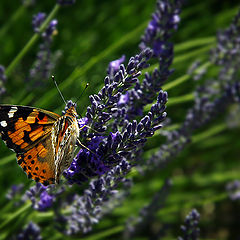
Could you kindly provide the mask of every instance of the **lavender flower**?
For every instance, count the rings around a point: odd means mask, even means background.
[[[56,19],[53,19],[49,24],[45,31],[42,33],[42,37],[47,41],[51,41],[52,40],[52,36],[55,34],[56,30],[56,29],[58,22]]]
[[[110,78],[113,79],[116,73],[120,70],[120,66],[125,60],[125,55],[122,55],[122,57],[113,61],[110,62],[108,67],[107,72]]]
[[[155,56],[158,56],[163,54],[168,55],[168,51],[169,47],[167,43],[167,39],[169,39],[172,33],[172,31],[177,29],[180,21],[180,17],[179,16],[180,12],[180,8],[182,4],[182,1],[176,0],[172,1],[168,1],[158,0],[156,10],[152,15],[152,19],[149,23],[144,35],[142,36],[140,45],[139,46],[141,50],[145,49],[147,47],[153,48]]]
[[[234,180],[236,181],[229,182],[226,187],[226,189],[230,198],[232,201],[239,200],[240,198],[240,181],[238,180]]]
[[[110,170],[112,166],[116,165],[122,161],[124,157],[134,160],[134,155],[138,149],[142,147],[145,142],[147,137],[151,137],[155,131],[162,127],[160,123],[166,118],[165,106],[167,99],[167,92],[160,91],[158,98],[157,103],[153,105],[149,113],[140,120],[138,124],[136,120],[132,122],[125,121],[126,126],[122,129],[114,133],[110,132],[108,136],[95,135],[98,133],[89,133],[90,139],[91,139],[87,144],[88,149],[81,149],[68,170],[64,172],[64,176],[72,183],[74,182],[79,183],[88,179],[86,178],[104,174]],[[91,152],[88,151],[89,148]]]
[[[37,54],[37,58],[32,67],[30,70],[30,73],[28,79],[27,79],[29,83],[29,87],[43,86],[43,79],[49,79],[51,72],[52,69],[54,68],[57,61],[61,55],[61,51],[57,51],[53,54],[50,49],[53,37],[53,36],[56,32],[57,20],[55,19],[51,21],[45,30],[46,31],[40,32],[40,30],[41,26],[44,21],[46,17],[45,13],[41,12],[33,16],[33,18],[32,23],[34,32],[41,34],[42,39],[43,41],[39,46],[39,50]]]
[[[41,12],[37,13],[37,14],[33,16],[32,23],[33,29],[35,33],[39,33],[40,32],[40,28],[46,17],[46,14],[44,13]]]
[[[32,207],[36,210],[40,211],[44,211],[51,207],[52,207],[53,201],[55,200],[55,196],[49,194],[47,187],[44,186],[40,183],[36,183],[36,185],[32,187],[27,191],[26,192],[24,198],[27,199],[27,198],[31,200],[32,202]]]
[[[106,211],[106,208],[104,212],[104,210],[118,193],[116,189],[120,183],[125,183],[125,187],[126,185],[129,190],[129,181],[123,177],[130,171],[130,166],[126,160],[123,160],[120,164],[113,168],[103,176],[91,181],[88,188],[84,190],[82,197],[76,194],[71,205],[71,207],[69,215],[60,215],[60,223],[62,223],[62,229],[64,229],[64,233],[68,235],[77,234],[75,233],[81,232],[85,233],[90,231],[92,229],[92,225],[96,224]]]
[[[240,25],[240,14],[238,13],[230,27],[221,33],[220,38],[218,37],[217,47],[212,50],[211,58],[221,67],[219,72],[217,81],[212,79],[207,81],[201,86],[199,86],[195,92],[195,104],[187,113],[185,120],[179,130],[169,133],[169,138],[166,143],[162,145],[158,151],[148,160],[149,168],[151,169],[157,166],[161,166],[162,167],[180,152],[184,148],[187,143],[191,141],[191,137],[195,130],[206,124],[225,110],[230,104],[240,101],[240,84],[238,81],[236,74],[238,70],[238,64],[240,60],[240,56],[239,51],[235,52],[235,46],[238,50],[239,41],[238,37],[240,33],[239,23]],[[231,61],[232,65],[228,66]],[[231,73],[229,76],[229,70]]]
[[[184,220],[184,225],[181,226],[181,229],[183,233],[183,237],[178,237],[178,240],[197,240],[199,236],[200,232],[200,230],[198,226],[200,217],[200,215],[196,209],[193,209],[186,217],[185,222]]]
[[[220,80],[225,82],[227,81],[231,81],[232,79],[236,79],[239,67],[240,59],[240,53],[239,55],[240,47],[240,41],[239,37],[240,27],[239,28],[240,20],[240,11],[239,11],[228,28],[222,31],[219,31],[217,37],[217,47],[212,50],[212,61],[216,64],[222,67],[222,69],[219,73],[219,78]]]
[[[4,86],[5,81],[6,83],[7,78],[5,74],[5,70],[4,66],[0,65],[0,96],[6,92],[6,90]]]
[[[145,88],[150,90],[143,93],[147,96],[150,95],[149,99],[152,101],[157,98],[157,102],[152,106],[151,110],[138,121],[126,114],[131,107],[130,92],[130,88],[136,88],[131,91],[137,94],[141,93],[137,89],[140,83],[139,78],[142,70],[149,66],[148,60],[152,58],[152,52],[149,48],[145,48],[140,54],[136,55],[130,59],[126,67],[122,64],[124,57],[110,63],[108,70],[108,75],[104,81],[104,87],[96,94],[90,96],[91,105],[87,109],[86,118],[79,121],[80,128],[86,121],[89,127],[79,133],[81,141],[87,148],[82,147],[69,168],[63,173],[70,184],[76,183],[81,184],[89,178],[98,177],[90,182],[88,190],[87,188],[81,197],[75,196],[72,204],[71,215],[56,214],[60,222],[64,226],[69,226],[63,231],[70,235],[80,231],[87,232],[91,230],[93,224],[97,223],[102,216],[104,211],[104,205],[109,203],[110,199],[113,199],[117,192],[115,190],[119,183],[128,181],[124,177],[130,170],[132,165],[136,163],[137,159],[141,155],[143,147],[148,137],[151,137],[155,131],[162,127],[161,123],[166,117],[165,106],[169,95],[160,88],[154,89],[155,93],[152,95],[150,89],[153,82],[157,84],[160,75],[163,82],[172,73],[168,69],[172,61],[172,50],[167,51],[163,51],[166,61],[161,61],[159,70],[155,70],[152,76],[144,80]],[[159,59],[163,59],[163,55],[158,55]],[[171,44],[165,44],[168,46],[172,49]],[[165,56],[169,53],[169,57]]]
[[[156,11],[152,14],[152,19],[149,23],[144,35],[142,36],[141,41],[139,48],[143,50],[148,47],[153,50],[153,57],[157,58],[159,62],[159,68],[157,68],[151,73],[145,72],[145,77],[141,83],[137,82],[134,88],[128,91],[129,101],[128,105],[126,107],[126,117],[129,119],[133,119],[137,116],[142,115],[144,106],[147,104],[152,103],[160,90],[165,81],[166,81],[173,71],[169,69],[172,63],[173,59],[173,44],[169,41],[173,31],[177,29],[178,24],[180,20],[179,14],[180,14],[181,1],[177,0],[173,1],[164,1],[158,0],[157,2]]]
[[[18,195],[22,193],[24,186],[23,184],[18,184],[20,185],[12,185],[12,186],[8,191],[6,195],[6,198],[9,200],[11,200],[17,196],[15,195]]]
[[[146,137],[150,137],[159,128],[158,124],[164,119],[166,115],[164,111],[167,98],[167,93],[160,91],[158,103],[138,124],[136,120],[132,123],[125,121],[127,131],[121,126],[117,129],[113,128],[114,131],[109,135],[103,135],[106,130],[106,125],[112,118],[116,116],[118,110],[117,106],[122,92],[136,82],[141,70],[148,65],[146,61],[151,57],[151,51],[146,48],[141,54],[131,58],[126,69],[123,65],[120,65],[120,70],[115,75],[113,81],[107,76],[105,79],[105,85],[98,94],[90,97],[90,99],[92,106],[87,108],[87,112],[86,117],[90,128],[88,132],[80,131],[80,133],[83,139],[92,139],[87,142],[82,142],[92,151],[90,152],[86,149],[82,149],[74,160],[70,167],[70,171],[65,173],[66,177],[73,176],[73,169],[77,170],[80,182],[87,177],[92,177],[97,175],[101,175],[108,171],[111,167],[120,163],[124,156],[133,154],[132,150],[142,145],[146,141]]]
[[[24,240],[31,239],[38,240],[42,240],[42,238],[40,234],[40,227],[34,223],[33,222],[29,222],[29,223],[25,229],[20,233],[17,235],[16,239],[19,240]]]

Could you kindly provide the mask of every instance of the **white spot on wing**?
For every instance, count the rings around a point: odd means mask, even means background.
[[[18,109],[18,108],[14,106],[15,107],[11,107],[10,111],[8,113],[9,118],[11,118],[15,115],[14,114]]]
[[[10,112],[8,114],[9,118],[12,118],[14,115],[14,113]]]
[[[0,123],[2,127],[6,127],[7,126],[7,122],[4,120],[5,121],[1,121]]]

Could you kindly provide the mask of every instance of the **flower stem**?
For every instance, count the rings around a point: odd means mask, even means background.
[[[207,130],[192,137],[192,143],[195,143],[200,142],[206,139],[207,138],[211,137],[227,129],[227,125],[225,123],[221,123],[221,124],[215,126]]]
[[[167,105],[168,107],[174,105],[183,103],[191,101],[195,100],[194,99],[194,94],[192,93],[191,93],[178,97],[171,97],[168,102]]]
[[[32,203],[30,201],[28,202],[24,205],[17,211],[13,213],[4,221],[0,224],[0,231],[3,228],[12,221],[20,216],[23,212],[27,211],[31,207]]]
[[[0,165],[0,167],[11,162],[12,162],[16,155],[14,154],[10,154],[12,155],[9,155],[3,158],[1,158]]]
[[[176,44],[175,48],[174,49],[175,53],[176,53],[183,51],[191,49],[189,48],[194,48],[204,45],[211,45],[215,43],[216,42],[216,38],[214,37],[207,37],[203,38],[200,38],[189,41],[184,42],[182,43]]]
[[[60,7],[58,4],[56,4],[47,18],[43,23],[40,28],[40,33],[35,33],[32,37],[24,47],[14,59],[6,69],[5,73],[7,77],[8,76],[12,73],[12,72],[16,66],[26,54],[28,52],[38,39],[40,35],[46,28],[51,20],[56,14]]]
[[[184,75],[164,85],[164,87],[163,87],[165,91],[167,91],[179,85],[180,84],[181,84],[190,79],[191,79],[191,75],[187,74]],[[196,69],[195,69],[194,73],[196,73],[200,71],[205,68],[206,69],[212,64],[209,62],[207,62],[203,64]]]
[[[210,45],[205,46],[199,49],[189,52],[190,53],[181,54],[181,56],[178,56],[174,58],[173,64],[174,64],[185,61],[194,57],[197,57],[201,55],[199,54],[202,54],[208,51],[213,47],[214,47],[214,44],[210,44]]]
[[[122,225],[118,226],[112,228],[108,230],[106,230],[96,234],[92,234],[91,236],[83,238],[85,239],[83,240],[92,240],[107,239],[106,237],[113,235],[120,232],[124,230],[124,226]]]

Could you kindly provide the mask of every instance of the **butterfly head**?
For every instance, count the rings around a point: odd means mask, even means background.
[[[76,108],[77,104],[70,100],[68,100],[64,110],[62,112],[63,115],[67,114],[70,115],[77,117],[78,115],[76,111]]]

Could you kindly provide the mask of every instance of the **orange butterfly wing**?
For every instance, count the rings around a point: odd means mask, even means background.
[[[16,152],[18,163],[23,169],[27,173],[28,177],[47,185],[55,182],[55,171],[54,156],[51,136],[53,124],[59,119],[60,115],[44,110],[26,106],[4,105],[0,105],[0,133],[3,140],[9,148]]]

